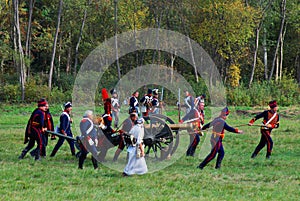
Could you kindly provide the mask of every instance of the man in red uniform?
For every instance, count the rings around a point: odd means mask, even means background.
[[[261,138],[259,143],[251,156],[251,158],[255,158],[262,148],[266,145],[267,145],[267,151],[266,158],[268,159],[270,158],[273,146],[273,142],[271,136],[271,132],[273,128],[278,128],[279,126],[279,116],[277,113],[278,108],[276,100],[274,100],[269,102],[269,104],[270,110],[266,110],[263,112],[257,115],[252,119],[250,121],[248,125],[252,126],[254,122],[258,119],[263,118],[263,124],[261,128]]]
[[[44,125],[45,121],[45,117],[46,105],[47,103],[45,99],[42,99],[38,101],[38,108],[34,110],[29,120],[26,128],[25,135],[24,144],[28,143],[28,144],[23,150],[20,156],[19,155],[19,159],[23,159],[29,150],[30,151],[34,146],[36,141],[37,145],[37,149],[35,152],[35,160],[39,160],[40,158],[40,153],[42,149],[43,144],[42,137],[43,134],[46,129]]]
[[[225,154],[224,149],[222,143],[222,141],[225,135],[225,130],[235,133],[243,133],[243,131],[236,128],[230,127],[225,121],[228,115],[229,115],[229,111],[227,107],[225,107],[221,112],[221,114],[211,122],[207,124],[202,127],[202,130],[204,130],[212,126],[213,126],[213,128],[211,138],[210,142],[211,140],[212,149],[209,155],[205,158],[203,162],[201,162],[197,168],[203,169],[210,161],[214,159],[217,154],[218,154],[217,160],[215,168],[218,169],[221,167],[221,163],[223,159]]]

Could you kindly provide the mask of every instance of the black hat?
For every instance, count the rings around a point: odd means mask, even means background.
[[[41,107],[46,106],[47,102],[46,99],[43,98],[41,99],[36,103],[38,103],[38,107]]]
[[[66,102],[64,105],[65,110],[66,109],[70,107],[72,107],[72,103],[70,102]]]
[[[118,92],[114,89],[111,89],[110,91],[111,95],[116,94]]]
[[[152,94],[152,89],[148,89],[148,94]]]

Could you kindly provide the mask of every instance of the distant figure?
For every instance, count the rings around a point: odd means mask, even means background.
[[[153,89],[152,92],[153,93],[152,100],[152,107],[150,111],[152,114],[159,114],[160,112],[160,104],[158,99],[158,95],[159,91],[158,89]]]
[[[129,133],[131,136],[132,142],[127,149],[127,150],[129,154],[128,162],[124,170],[123,175],[124,176],[129,176],[135,174],[141,175],[146,173],[149,171],[148,170],[144,156],[145,156],[143,141],[144,135],[144,119],[142,118],[136,121],[135,120],[135,124]]]
[[[119,119],[120,106],[117,92],[113,89],[112,91],[111,89],[112,99],[111,97],[112,111],[112,117],[114,121],[114,128],[117,128],[118,127]]]
[[[129,114],[133,112],[135,112],[139,115],[140,115],[139,104],[139,99],[138,101],[139,93],[138,91],[135,91],[132,95],[129,100]]]
[[[190,95],[189,91],[185,91],[185,96],[186,96],[184,100],[184,101],[185,104],[182,106],[186,108],[186,114],[188,114],[194,107],[194,98]]]
[[[203,169],[209,162],[215,158],[218,153],[218,155],[217,160],[215,168],[217,169],[221,168],[221,164],[225,154],[222,142],[225,135],[225,130],[235,133],[243,133],[243,131],[236,128],[231,127],[224,121],[226,120],[228,115],[229,115],[229,111],[227,107],[225,107],[221,112],[221,114],[211,122],[207,124],[205,124],[202,128],[202,130],[209,129],[207,128],[213,127],[212,133],[210,141],[211,141],[212,149],[209,155],[205,158],[203,162],[201,162],[197,168]]]
[[[61,115],[60,117],[60,121],[59,132],[60,133],[67,136],[72,137],[73,137],[72,130],[71,132],[71,128],[72,118],[71,120],[70,114],[72,110],[72,103],[70,102],[68,102],[64,104],[64,110]],[[65,139],[66,138],[60,137],[57,143],[51,153],[50,157],[54,157],[59,149],[63,144],[65,140],[69,143],[70,149],[72,155],[75,156],[75,152],[74,141],[70,139]]]
[[[269,104],[270,110],[266,110],[263,112],[257,115],[252,119],[250,121],[248,125],[252,126],[254,122],[258,119],[263,118],[263,124],[261,127],[261,138],[259,143],[254,151],[251,156],[251,158],[255,158],[262,148],[266,145],[267,145],[267,149],[266,158],[268,159],[270,158],[273,146],[273,142],[271,136],[271,132],[273,128],[278,128],[279,126],[279,116],[277,113],[278,108],[276,100],[274,100],[269,102]]]
[[[28,144],[22,151],[21,156],[20,154],[19,159],[23,159],[29,150],[30,151],[34,146],[36,141],[37,145],[37,149],[34,153],[35,160],[40,160],[40,153],[43,148],[43,139],[44,131],[46,130],[45,125],[45,114],[47,101],[44,99],[42,99],[38,101],[38,108],[33,111],[29,120],[25,131],[25,135],[24,144]]]
[[[152,89],[148,89],[147,94],[145,94],[140,100],[141,105],[142,103],[141,109],[142,117],[146,120],[150,119],[149,118],[148,115],[149,117],[149,111],[151,110],[152,106],[153,97],[152,96]]]

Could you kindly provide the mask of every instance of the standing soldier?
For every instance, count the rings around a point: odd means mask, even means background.
[[[23,150],[20,156],[19,155],[19,159],[23,159],[29,150],[30,151],[34,146],[36,141],[37,145],[37,150],[35,153],[35,160],[39,160],[40,158],[40,153],[42,149],[43,142],[42,141],[42,136],[45,130],[46,130],[44,125],[45,121],[45,117],[46,105],[47,103],[45,99],[42,99],[38,101],[38,108],[34,110],[29,120],[26,128],[25,135],[24,144],[28,143],[28,144]]]
[[[252,119],[250,121],[248,125],[252,126],[254,122],[258,119],[263,118],[263,124],[261,127],[261,138],[259,143],[254,151],[251,156],[251,158],[255,158],[262,148],[266,145],[267,145],[267,149],[266,158],[268,159],[270,158],[273,146],[273,142],[271,136],[271,132],[273,128],[278,128],[279,126],[279,116],[277,113],[278,108],[276,100],[274,100],[269,102],[269,104],[270,110],[266,110],[263,112],[257,115]]]
[[[160,112],[159,106],[160,106],[158,98],[158,89],[153,89],[153,95],[152,104],[151,113],[157,114],[161,113]]]
[[[183,119],[184,121],[190,119],[195,119],[194,123],[196,128],[199,128],[194,131],[193,135],[190,135],[190,145],[186,153],[186,156],[194,156],[195,151],[200,141],[200,136],[204,135],[203,134],[202,132],[199,132],[202,127],[204,124],[204,106],[205,106],[204,102],[200,102],[199,105],[199,110],[195,108],[189,112],[190,116],[189,115],[185,115],[190,117],[189,118],[185,117]]]
[[[140,101],[142,104],[141,110],[142,116],[145,120],[148,120],[149,119],[148,114],[149,116],[149,112],[152,107],[152,101],[153,99],[152,94],[152,90],[150,89],[149,88],[146,95],[144,95],[144,96]]]
[[[229,111],[227,107],[225,107],[221,112],[220,116],[216,118],[211,122],[207,124],[202,127],[202,131],[208,128],[213,127],[212,133],[210,141],[211,141],[212,149],[209,155],[205,158],[203,162],[201,162],[197,168],[203,169],[210,161],[214,159],[217,154],[218,154],[217,160],[215,168],[217,169],[221,168],[221,163],[223,159],[225,154],[223,146],[222,141],[225,135],[224,129],[225,130],[235,133],[243,133],[243,131],[236,128],[230,127],[225,121],[228,115],[229,115]]]
[[[117,128],[118,126],[119,118],[120,106],[117,91],[113,89],[112,91],[111,89],[112,99],[111,97],[112,111],[112,117],[114,121],[114,127]]]
[[[93,113],[91,110],[87,110],[84,114],[83,118],[80,123],[80,129],[81,133],[80,142],[81,140],[80,146],[80,150],[79,163],[78,167],[79,169],[83,169],[83,164],[85,160],[88,153],[91,152],[92,154],[92,162],[95,170],[96,169],[98,168],[97,155],[97,151],[96,147],[98,142],[97,141],[97,136],[96,129],[95,131],[93,120],[92,122],[93,117]]]
[[[71,129],[71,126],[72,120],[70,116],[70,114],[72,110],[72,106],[71,102],[68,102],[64,104],[64,110],[60,117],[60,120],[59,133],[63,134],[70,137],[74,137],[73,136]],[[50,157],[54,157],[59,149],[61,147],[65,140],[65,138],[61,137],[59,137],[59,139],[52,152],[50,156]],[[70,139],[66,139],[69,144],[71,152],[71,154],[75,156],[75,152],[74,141]]]
[[[137,91],[135,91],[132,95],[129,100],[129,114],[133,112],[135,112],[139,115],[140,115],[139,106],[139,100],[138,102],[139,92]]]
[[[186,103],[182,106],[186,108],[186,114],[188,114],[194,107],[194,98],[190,95],[189,91],[185,91],[186,98],[185,96],[184,103]]]

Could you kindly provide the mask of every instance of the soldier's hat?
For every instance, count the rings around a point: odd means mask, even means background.
[[[277,103],[276,100],[273,100],[269,102],[269,106],[270,108],[274,108],[277,107]]]
[[[65,110],[66,109],[70,107],[72,107],[72,103],[70,102],[66,102],[64,105]]]
[[[103,101],[104,100],[105,100],[109,98],[109,95],[106,89],[107,88],[103,88],[101,91]]]
[[[152,89],[148,89],[148,93],[147,91],[148,94],[152,94]]]
[[[221,114],[223,116],[228,116],[230,112],[228,108],[229,107],[224,107],[226,108],[222,109]]]
[[[43,98],[41,99],[37,102],[39,108],[40,107],[46,106],[47,103],[46,99]]]
[[[118,92],[114,89],[111,89],[110,91],[111,95],[116,94]]]
[[[159,89],[156,88],[152,90],[152,91],[154,95],[158,95],[159,91],[158,93]]]

